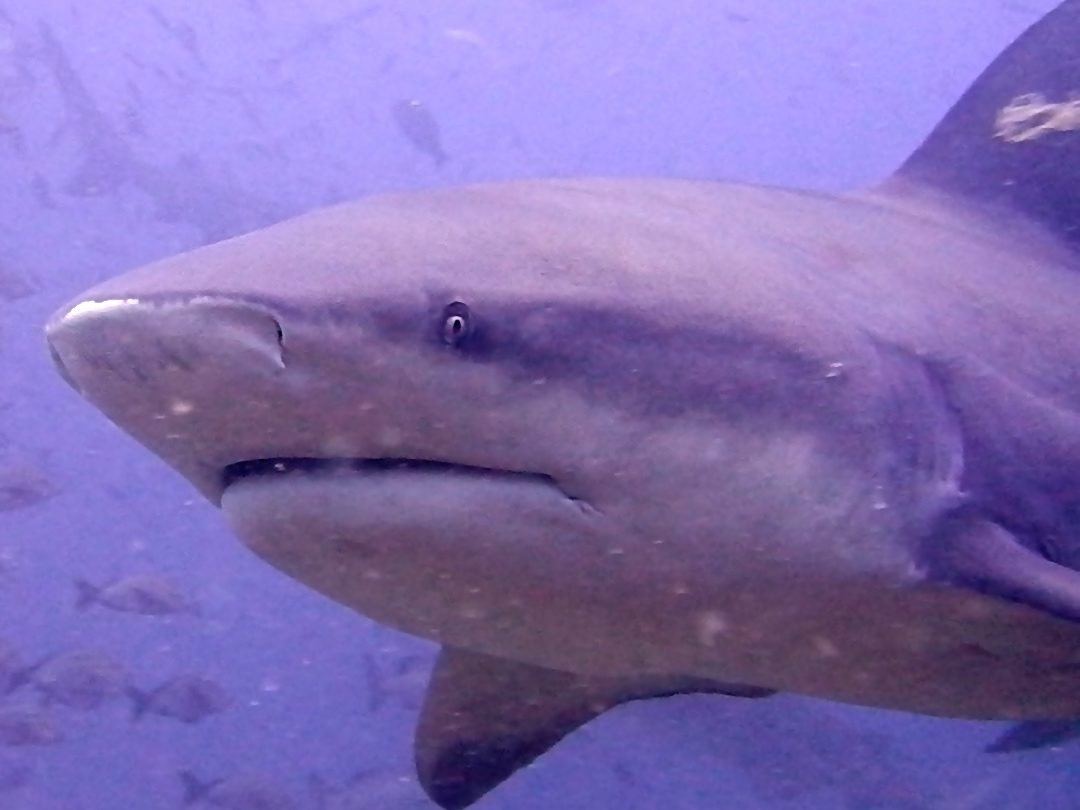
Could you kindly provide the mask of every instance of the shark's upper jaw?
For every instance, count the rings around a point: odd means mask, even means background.
[[[360,372],[329,378],[302,368],[303,340],[293,331],[285,341],[282,322],[265,304],[222,297],[190,296],[158,300],[133,297],[82,301],[56,315],[48,327],[49,347],[60,375],[115,422],[183,474],[213,503],[218,505],[225,490],[236,481],[299,474],[363,474],[423,472],[466,478],[515,478],[572,495],[543,469],[505,465],[484,452],[455,453],[456,442],[427,443],[439,427],[429,415],[413,425],[407,402],[397,414],[375,390],[364,391],[365,376]],[[335,393],[320,399],[319,389]]]

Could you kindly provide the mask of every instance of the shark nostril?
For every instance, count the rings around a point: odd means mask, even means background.
[[[81,391],[80,387],[76,382],[70,373],[62,357],[55,347],[51,339],[48,339],[48,349],[53,363],[61,377],[73,388],[77,391]]]
[[[283,329],[279,320],[275,317],[273,320],[280,364],[284,368],[286,364],[286,358],[285,337]]]

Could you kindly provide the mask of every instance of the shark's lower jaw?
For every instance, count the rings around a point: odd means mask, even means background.
[[[462,464],[438,460],[392,457],[362,458],[332,457],[271,457],[245,460],[230,464],[222,470],[222,490],[227,489],[238,481],[256,478],[270,478],[295,474],[365,474],[421,472],[432,474],[478,479],[511,478],[554,488],[573,500],[578,500],[565,492],[551,476],[542,473],[524,472]]]
[[[265,561],[318,592],[377,621],[434,641],[496,652],[527,650],[537,637],[561,640],[563,626],[610,620],[611,611],[595,616],[589,583],[619,567],[619,559],[605,550],[616,540],[604,515],[566,492],[549,475],[491,469],[438,461],[394,458],[269,458],[234,463],[225,470],[221,506],[226,522],[249,549]],[[552,615],[534,616],[533,601],[561,606]],[[540,657],[565,656],[565,642],[558,641]],[[586,640],[604,636],[606,627],[585,634]],[[564,571],[568,559],[574,563],[570,574]],[[498,619],[490,623],[479,620],[486,615]]]

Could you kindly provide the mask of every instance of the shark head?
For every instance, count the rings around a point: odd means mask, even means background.
[[[770,189],[667,181],[598,179],[509,183],[376,197],[315,213],[108,280],[59,312],[47,329],[60,371],[84,396],[193,483],[255,553],[295,578],[381,622],[447,645],[547,668],[607,677],[666,671],[906,707],[934,708],[896,678],[892,688],[850,666],[852,655],[899,673],[898,662],[941,656],[948,634],[913,654],[909,635],[865,632],[872,615],[885,627],[925,628],[928,615],[964,611],[984,597],[967,590],[947,609],[933,599],[897,600],[928,580],[924,540],[960,502],[965,462],[962,432],[940,374],[881,325],[930,341],[935,320],[919,309],[858,299],[862,285],[905,277],[916,269],[888,257],[900,240],[918,254],[945,244],[1014,274],[1027,257],[963,233],[967,223],[921,200],[918,216],[885,198],[834,198]],[[980,713],[1001,701],[964,686],[953,710]],[[836,283],[838,243],[871,259]],[[987,644],[978,631],[963,641]]]
[[[625,627],[628,609],[661,638],[706,633],[691,617],[705,600],[719,617],[749,599],[746,586],[771,567],[779,581],[787,569],[826,583],[840,562],[818,554],[824,535],[879,535],[880,542],[843,550],[843,566],[858,560],[867,575],[906,577],[913,557],[891,543],[896,513],[881,505],[943,482],[900,476],[879,417],[898,361],[879,352],[805,273],[789,273],[791,246],[763,239],[755,207],[812,217],[822,202],[807,196],[659,181],[534,181],[390,196],[329,209],[107,281],[61,311],[47,329],[63,374],[82,394],[194,484],[256,552],[291,574],[378,620],[439,641],[564,668],[605,673],[672,667],[673,644],[647,649]],[[712,230],[707,223],[721,210],[728,227]],[[592,628],[568,639],[567,625]],[[672,624],[659,619],[682,603]]]
[[[618,702],[690,690],[758,697],[776,689],[936,714],[977,717],[1055,717],[1080,715],[1080,507],[1080,370],[1075,313],[1080,306],[1080,122],[1075,99],[1080,0],[1068,0],[998,58],[894,177],[871,192],[842,196],[675,180],[535,180],[378,196],[311,214],[136,270],[93,288],[55,314],[46,329],[58,370],[84,397],[195,485],[255,553],[292,577],[374,619],[443,644],[417,732],[417,762],[424,787],[444,808],[464,807],[582,723]]]

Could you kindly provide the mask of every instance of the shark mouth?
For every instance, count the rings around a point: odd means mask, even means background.
[[[401,473],[416,472],[482,479],[509,478],[527,481],[554,488],[573,500],[578,500],[565,491],[551,476],[545,474],[498,469],[433,460],[389,457],[371,458],[332,458],[276,457],[272,458],[244,460],[225,466],[222,475],[222,490],[241,480],[302,474],[312,475]]]

